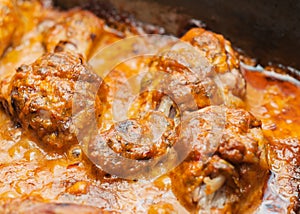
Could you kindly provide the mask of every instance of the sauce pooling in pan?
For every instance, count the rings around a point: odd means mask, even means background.
[[[0,39],[5,42],[0,62],[1,87],[0,136],[0,213],[19,212],[31,212],[33,207],[45,212],[72,212],[88,213],[109,212],[143,213],[234,212],[252,212],[297,213],[299,209],[300,163],[300,108],[298,100],[300,93],[299,85],[242,67],[235,51],[223,36],[200,28],[191,29],[179,40],[193,47],[200,56],[194,55],[183,46],[176,45],[154,57],[140,57],[120,62],[102,82],[95,97],[97,121],[100,139],[87,139],[90,147],[79,145],[76,138],[76,128],[72,123],[72,100],[75,93],[75,83],[81,75],[82,88],[88,88],[101,81],[92,71],[87,62],[98,50],[130,36],[143,34],[142,29],[133,30],[132,26],[113,29],[91,13],[83,10],[60,11],[43,6],[37,1],[16,1],[14,6],[4,0],[0,4],[1,20],[6,12],[5,20],[12,28],[6,28],[0,25]],[[180,158],[179,149],[183,149],[186,142],[191,145],[191,151],[179,165],[155,179],[150,180],[140,179],[129,180],[110,174],[96,165],[90,157],[98,158],[99,143],[106,144],[118,155],[139,161],[151,159],[160,156],[174,146],[179,142],[173,155],[168,161]],[[111,109],[119,88],[132,76],[144,72],[151,74],[132,83],[141,88],[160,80],[164,91],[159,93],[144,90],[129,108],[128,118],[112,126]],[[173,78],[154,79],[156,70]],[[89,117],[88,113],[79,109],[76,119]],[[185,98],[191,95],[195,101],[194,106]],[[99,56],[99,65],[106,66],[101,60],[109,56]],[[90,94],[81,93],[85,100],[91,99]],[[165,97],[168,92],[173,92],[173,97]],[[120,107],[117,112],[126,111]]]

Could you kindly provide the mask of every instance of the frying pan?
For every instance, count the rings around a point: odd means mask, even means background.
[[[271,62],[277,64],[281,64],[300,69],[300,1],[295,0],[277,1],[259,0],[248,1],[230,0],[226,1],[218,0],[159,0],[56,0],[55,5],[63,9],[67,9],[78,6],[88,9],[95,13],[106,20],[113,16],[117,17],[115,21],[125,21],[135,16],[137,20],[154,25],[163,27],[164,30],[157,28],[160,33],[172,34],[180,37],[188,28],[195,26],[204,26],[213,31],[222,34],[231,41],[234,46],[240,48],[248,55],[257,58],[259,63],[266,65]],[[154,28],[148,27],[150,32]]]
[[[219,0],[117,0],[56,0],[54,5],[66,9],[78,6],[89,9],[101,17],[107,19],[113,16],[118,16],[117,21],[134,16],[137,20],[163,27],[167,33],[179,36],[189,27],[197,26],[206,24],[207,28],[215,32],[222,34],[232,42],[233,46],[240,48],[248,55],[257,59],[260,64],[265,65],[269,63],[280,64],[300,70],[300,1],[296,0],[287,0],[283,1],[277,0],[255,0],[251,1],[229,0],[227,1]],[[204,22],[194,21],[196,19]]]

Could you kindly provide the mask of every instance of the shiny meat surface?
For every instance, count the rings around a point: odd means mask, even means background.
[[[246,89],[246,83],[240,71],[239,66],[239,60],[236,55],[229,41],[225,39],[222,35],[211,32],[201,28],[194,28],[187,32],[181,39],[184,41],[188,42],[193,46],[199,49],[200,52],[207,58],[209,62],[213,64],[214,68],[218,75],[219,81],[222,81],[219,87],[224,89],[225,99],[227,95],[229,98],[224,100],[228,104],[235,102],[236,97],[243,99],[245,97]]]
[[[95,145],[99,144],[107,144],[114,152],[123,156],[127,158],[138,160],[145,160],[159,156],[165,153],[168,148],[173,146],[176,135],[173,121],[169,119],[161,113],[150,112],[150,113],[140,120],[134,119],[125,120],[115,124],[109,131],[100,134],[100,138],[103,142],[98,142],[94,145],[95,144],[90,144],[90,149],[89,147],[91,153],[98,151],[101,147],[99,148]]]
[[[16,73],[10,70],[9,66],[5,72],[9,75],[1,83],[1,100],[5,108],[24,128],[33,130],[44,146],[51,145],[60,148],[77,142],[75,131],[71,124],[72,108],[73,95],[75,91],[75,84],[79,77],[85,83],[76,88],[79,92],[79,96],[86,100],[94,99],[93,95],[84,94],[87,88],[96,87],[96,83],[100,81],[98,77],[92,73],[91,69],[86,65],[85,58],[90,52],[95,41],[101,34],[103,25],[103,21],[99,19],[88,11],[74,10],[69,12],[65,12],[61,14],[51,14],[38,22],[38,30],[24,35],[25,38],[32,34],[36,36],[35,40],[29,40],[29,44],[34,48],[38,47],[37,55],[33,53],[31,57],[37,57],[44,52],[39,48],[44,44],[46,51],[50,52],[45,54],[30,64],[25,62],[22,58],[19,60],[25,64],[16,63],[19,67]],[[33,1],[31,7],[41,7]],[[13,49],[11,55],[13,56],[18,54]],[[80,112],[76,117],[83,117]],[[36,16],[32,19],[36,20]]]
[[[174,161],[175,155],[169,152],[176,142],[178,135],[178,124],[176,124],[176,116],[171,114],[173,102],[165,96],[165,97],[158,99],[161,100],[158,107],[151,110],[143,111],[145,108],[139,111],[139,117],[130,118],[116,123],[107,130],[99,129],[98,136],[97,134],[88,145],[88,156],[92,161],[105,170],[108,169],[110,173],[117,175],[120,177],[129,179],[146,178],[152,178],[161,169],[166,170],[167,167],[163,164],[157,164],[162,160],[168,164],[165,165],[171,165]],[[144,101],[148,101],[150,106],[154,100],[150,100],[144,97]],[[138,105],[141,107],[146,107],[142,105]]]
[[[225,73],[239,68],[239,61],[234,52],[229,41],[225,39],[222,35],[211,32],[202,28],[194,28],[187,32],[181,39],[184,41],[189,42],[192,46],[197,47],[208,60],[215,66],[218,73]],[[245,91],[243,90],[238,93],[242,95]]]
[[[155,84],[154,81],[159,82],[157,84],[161,86],[161,90],[172,98],[179,107],[182,112],[196,110],[203,107],[215,104],[215,105],[223,103],[223,97],[221,92],[216,83],[213,79],[214,71],[210,64],[195,51],[195,52],[188,47],[181,47],[176,45],[166,52],[162,54],[162,57],[155,59],[151,62],[151,70],[152,70],[145,79],[146,84],[142,86],[147,88],[147,84]],[[156,78],[156,72],[165,72],[165,75],[158,74]],[[147,78],[152,79],[154,82],[147,81]],[[189,69],[189,67],[194,67],[194,69]]]
[[[0,99],[6,111],[0,110],[0,213],[20,212],[81,213],[115,211],[122,213],[225,213],[255,213],[256,209],[262,213],[299,213],[299,207],[299,130],[299,103],[300,89],[296,85],[269,79],[264,76],[246,75],[247,85],[240,71],[239,61],[229,42],[222,36],[200,28],[191,30],[180,39],[191,44],[197,54],[184,46],[176,45],[154,57],[149,61],[137,58],[117,65],[101,85],[96,102],[97,115],[101,116],[96,142],[91,141],[88,147],[78,145],[74,135],[77,131],[72,125],[70,118],[72,111],[71,97],[76,94],[86,102],[94,98],[83,90],[74,91],[74,84],[78,78],[82,79],[80,88],[95,87],[99,80],[85,63],[97,48],[102,48],[119,40],[143,31],[139,29],[123,32],[104,26],[104,22],[88,12],[83,10],[59,11],[52,8],[45,8],[38,0],[15,1],[23,28],[14,27],[17,31],[8,34],[12,37],[5,45],[6,50],[0,59],[1,92]],[[182,155],[179,149],[190,145],[192,150],[188,157],[172,171],[152,180],[127,180],[108,173],[95,164],[85,153],[87,148],[98,158],[97,153],[102,149],[101,145],[106,145],[110,152],[103,160],[113,165],[110,154],[115,154],[138,162],[155,159],[174,147],[176,152],[166,162],[170,164]],[[163,90],[158,96],[146,90],[150,80],[154,78],[158,69],[165,75],[160,76]],[[120,87],[126,83],[142,91],[127,109],[125,105],[129,98],[131,87]],[[91,113],[81,110],[82,103],[78,103],[75,118],[86,122]],[[127,79],[142,72],[150,72],[143,77],[129,84]],[[153,168],[135,167],[136,173],[146,171],[154,172]],[[115,169],[124,170],[125,162],[119,162]],[[104,66],[108,56],[100,57],[99,64]],[[112,104],[117,94],[119,99],[114,109]],[[164,92],[171,92],[177,96],[169,97]],[[192,103],[187,97],[192,94]],[[83,131],[89,137],[89,130]],[[173,77],[164,79],[166,74]]]
[[[7,47],[11,44],[14,32],[16,27],[16,23],[18,23],[18,17],[15,6],[14,7],[13,1],[9,0],[1,0],[0,3],[0,39],[1,43],[0,48],[0,55],[1,57],[3,53]]]
[[[203,107],[211,105],[218,105],[224,103],[228,106],[235,106],[233,107],[243,106],[243,100],[245,96],[245,91],[246,83],[239,69],[239,61],[234,52],[229,41],[225,40],[223,36],[214,33],[200,28],[196,28],[189,31],[180,39],[189,44],[176,44],[168,50],[158,54],[161,56],[154,58],[151,62],[151,69],[154,71],[162,71],[167,73],[166,77],[163,77],[159,85],[165,86],[161,89],[167,94],[171,94],[181,111],[190,110],[196,110]]]
[[[7,49],[3,55],[0,60],[1,88],[1,92],[0,94],[1,100],[8,95],[9,92],[7,88],[13,75],[16,73],[16,69],[23,64],[28,64],[32,63],[46,51],[42,43],[43,38],[42,33],[46,30],[54,23],[54,21],[59,15],[56,11],[47,9],[42,7],[40,3],[36,1],[13,1],[18,12],[18,16],[19,20],[18,25],[23,27],[17,27],[14,32],[11,44]]]
[[[94,42],[98,39],[100,34],[102,33],[103,21],[101,20],[91,13],[87,11],[77,10],[73,10],[63,14],[56,22],[53,26],[44,33],[44,44],[47,52],[59,51],[66,50],[83,54],[87,58],[92,50]]]
[[[258,201],[262,196],[263,186],[268,176],[268,167],[266,161],[265,146],[266,142],[261,129],[261,123],[252,115],[246,111],[241,109],[232,109],[224,107],[210,106],[183,116],[182,133],[179,143],[183,145],[187,145],[191,144],[192,150],[184,162],[171,172],[172,185],[174,192],[181,201],[191,210],[196,210],[209,213],[214,211],[223,212],[231,212],[235,213],[243,210],[252,203],[259,203]],[[255,197],[251,197],[252,193]]]
[[[44,55],[32,64],[19,67],[11,82],[10,89],[10,97],[7,98],[7,103],[6,110],[21,124],[23,128],[33,130],[44,145],[56,146],[58,148],[69,145],[76,142],[76,134],[72,122],[72,107],[73,97],[76,90],[80,97],[84,100],[94,100],[94,95],[87,93],[92,87],[96,87],[100,79],[91,70],[80,55],[72,54],[65,52],[59,53],[49,53]],[[76,81],[81,81],[80,88],[76,88]],[[98,100],[97,106],[101,106]],[[77,113],[82,115],[82,112]],[[79,116],[83,117],[84,115]]]

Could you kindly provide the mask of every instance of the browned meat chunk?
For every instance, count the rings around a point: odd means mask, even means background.
[[[173,103],[169,98],[164,96],[158,106],[152,106],[153,109],[148,109],[148,111],[140,111],[132,118],[115,123],[109,130],[99,130],[99,134],[88,144],[88,154],[92,161],[105,168],[110,167],[111,171],[120,173],[128,168],[130,168],[132,175],[139,174],[143,174],[143,160],[158,159],[169,152],[168,151],[174,144],[178,135],[174,118],[173,112],[171,112]],[[137,166],[135,161],[141,161],[139,166]],[[145,105],[142,104],[138,106],[144,109]],[[147,101],[153,101],[143,97]],[[153,98],[150,94],[149,96]]]
[[[188,42],[193,46],[198,48],[198,49],[208,60],[208,61],[214,65],[215,70],[218,74],[218,76],[222,82],[222,85],[226,93],[231,93],[236,96],[242,98],[245,96],[246,90],[245,86],[246,84],[245,80],[239,70],[239,59],[235,55],[234,51],[231,46],[230,42],[221,35],[205,30],[201,28],[195,28],[186,33],[181,39]]]
[[[181,39],[181,40],[189,42],[193,46],[198,48],[202,53],[209,61],[211,63],[215,65],[217,73],[224,73],[239,68],[239,60],[235,56],[234,52],[229,41],[225,39],[222,35],[211,32],[206,30],[202,28],[194,28],[187,32]]]
[[[6,108],[25,129],[32,129],[44,145],[50,145],[60,148],[75,142],[76,138],[74,127],[72,125],[72,104],[76,83],[80,79],[80,88],[76,88],[76,92],[84,100],[91,99],[92,101],[95,99],[94,95],[86,92],[97,86],[100,80],[97,75],[92,72],[80,55],[61,52],[63,53],[47,53],[30,65],[24,65],[18,68],[16,75],[13,78],[10,85],[10,97],[7,98],[7,104]],[[97,106],[101,106],[97,98]]]
[[[1,96],[2,102],[7,111],[26,129],[34,130],[34,132],[43,144],[58,147],[68,146],[77,141],[75,128],[72,124],[72,104],[75,91],[76,82],[80,79],[80,88],[76,88],[77,95],[85,101],[90,100],[94,102],[95,98],[90,90],[88,94],[85,91],[97,86],[100,82],[98,76],[92,72],[90,67],[87,66],[85,59],[91,51],[93,45],[102,32],[103,22],[91,13],[86,11],[76,10],[64,13],[52,27],[44,29],[44,44],[48,52],[31,64],[23,65],[18,68],[16,73],[7,85],[9,87],[3,87]],[[78,109],[77,119],[84,117],[83,113],[84,109]],[[97,99],[97,107],[101,107],[99,99]],[[85,116],[93,114],[91,112],[87,112]]]
[[[150,72],[145,76],[144,85],[142,85],[142,89],[147,88],[147,89],[157,85],[158,86],[157,90],[161,90],[172,98],[178,106],[181,112],[188,110],[191,111],[207,106],[215,104],[215,105],[223,103],[223,98],[221,92],[213,79],[214,71],[210,63],[202,56],[198,50],[187,44],[181,43],[180,44],[176,44],[167,51],[160,54],[162,56],[155,57],[151,62]]]
[[[246,111],[239,109],[231,109],[223,107],[212,106],[184,115],[180,140],[177,142],[182,146],[190,145],[192,149],[185,161],[175,168],[171,174],[172,184],[174,192],[184,205],[190,210],[198,210],[205,213],[209,213],[214,210],[217,211],[237,213],[244,209],[249,209],[248,205],[255,202],[258,203],[257,197],[261,197],[263,189],[268,173],[264,150],[264,140],[259,121]]]
[[[104,140],[108,145],[115,153],[120,154],[125,157],[138,160],[142,160],[151,158],[155,156],[159,156],[165,153],[168,147],[171,147],[173,143],[172,140],[172,136],[175,137],[172,133],[173,124],[171,120],[170,120],[161,113],[150,112],[150,113],[140,120],[135,119],[131,119],[119,122],[112,127],[107,133],[103,133]],[[156,143],[157,137],[160,137]]]
[[[217,105],[224,103],[228,106],[239,106],[244,105],[242,101],[245,95],[245,81],[239,70],[239,61],[235,56],[229,42],[221,36],[200,28],[189,30],[189,32],[180,40],[189,42],[191,45],[182,43],[178,43],[166,51],[161,53],[159,57],[154,58],[151,62],[151,67],[153,71],[166,72],[161,81],[162,88],[167,94],[171,94],[173,98],[182,111],[189,110],[196,110],[203,107],[211,105]]]
[[[16,27],[17,27],[16,23],[18,19],[13,3],[13,1],[9,0],[0,0],[0,39],[1,43],[0,48],[0,55],[1,57],[3,53],[8,46],[9,46],[13,36]]]
[[[66,13],[58,20],[56,24],[47,31],[44,36],[45,38],[44,42],[46,47],[46,51],[49,52],[66,50],[82,54],[86,57],[88,57],[93,47],[95,40],[98,39],[103,29],[104,22],[91,13],[87,11],[75,10]]]
[[[127,158],[139,160],[143,160],[162,155],[166,152],[167,148],[172,146],[173,142],[171,137],[172,135],[172,122],[160,113],[154,113],[152,112],[140,121],[133,119],[126,120],[115,124],[109,131],[102,133],[103,142],[96,142],[99,143],[107,143],[110,148],[116,153],[121,155]],[[90,152],[97,151],[99,148],[92,144],[90,146]],[[154,142],[158,136],[162,136],[158,140],[158,142]]]

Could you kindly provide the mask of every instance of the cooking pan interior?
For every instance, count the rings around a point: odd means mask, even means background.
[[[189,20],[194,19],[203,21],[209,29],[222,34],[232,42],[235,47],[239,47],[248,55],[257,59],[259,63],[266,65],[270,62],[294,67],[299,70],[300,66],[300,1],[294,0],[289,0],[283,1],[277,0],[273,1],[263,0],[246,1],[232,0],[227,1],[217,0],[191,0],[187,1],[177,0],[108,0],[56,0],[55,5],[65,9],[80,6],[91,10],[102,17],[108,14],[116,14],[114,9],[134,15],[138,20],[156,25],[161,26],[169,33],[179,36],[187,27],[200,24]]]

